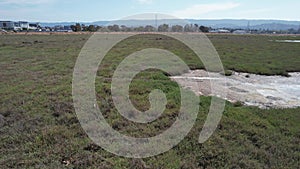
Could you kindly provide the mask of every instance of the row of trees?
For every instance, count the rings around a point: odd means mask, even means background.
[[[156,32],[154,31],[163,32],[197,32],[201,31],[204,32],[208,32],[211,28],[203,26],[200,26],[196,24],[188,24],[184,26],[180,25],[176,25],[170,26],[167,24],[163,24],[158,26],[157,28],[153,26],[149,25],[145,26],[133,27],[128,27],[124,25],[118,26],[120,25],[117,25],[103,26],[90,25],[88,26],[81,24],[78,23],[74,25],[71,25],[71,29],[75,32],[85,31],[94,32],[98,31],[105,32]]]
[[[71,25],[71,27],[72,31],[76,32],[85,31],[94,32],[98,31],[101,27],[96,25],[92,25],[86,26],[87,25],[77,23],[76,25]]]
[[[128,27],[124,25],[118,26],[120,25],[99,26],[95,25],[91,25],[85,26],[87,25],[76,23],[78,24],[72,25],[71,24],[71,29],[75,32],[85,31],[92,32],[100,31],[101,32],[157,32],[155,31],[162,32],[202,32],[206,33],[213,29],[211,27],[201,26],[197,25],[199,24],[186,24],[185,26],[179,25],[173,25],[171,26],[167,24],[163,24],[158,26],[157,28],[151,25],[134,27]],[[250,29],[252,30],[247,30],[247,32],[257,34],[270,34],[274,33],[279,34],[300,34],[300,28],[299,30],[291,29],[283,31],[277,31],[265,29]],[[223,28],[231,32],[233,32],[241,29],[237,29]]]

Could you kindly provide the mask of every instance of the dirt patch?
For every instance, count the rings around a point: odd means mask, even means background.
[[[247,105],[253,106],[257,106],[261,108],[289,108],[300,107],[300,73],[292,73],[288,74],[292,77],[272,76],[267,76],[243,73],[234,72],[232,76],[227,77],[218,73],[210,73],[210,76],[208,76],[208,72],[201,70],[195,70],[181,76],[171,77],[182,86],[187,89],[194,91],[198,95],[212,96],[211,85],[212,81],[216,86],[217,93],[226,93],[227,91],[227,96],[223,95],[219,95],[217,96],[232,102],[241,102]],[[226,85],[223,84],[226,80]]]

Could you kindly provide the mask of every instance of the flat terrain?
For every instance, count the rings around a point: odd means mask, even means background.
[[[201,108],[195,125],[187,137],[177,146],[171,150],[161,155],[141,160],[122,158],[107,152],[93,143],[82,129],[76,117],[72,101],[72,75],[76,60],[81,48],[91,35],[84,34],[72,35],[0,35],[0,134],[0,168],[173,168],[298,168],[300,163],[300,108],[290,109],[276,109],[264,110],[254,107],[245,107],[238,103],[234,104],[227,103],[222,120],[212,137],[203,144],[198,144],[198,137],[207,115],[210,102],[210,97],[201,97]],[[126,55],[147,47],[156,47],[169,50],[181,57],[193,69],[203,68],[202,64],[194,54],[183,45],[170,38],[159,35],[139,35],[128,39],[114,47],[107,55],[99,68],[96,81],[97,101],[105,117],[112,127],[124,134],[136,137],[142,137],[153,136],[165,130],[175,121],[179,108],[180,98],[178,85],[164,73],[156,70],[148,70],[137,75],[130,86],[130,96],[133,103],[138,109],[144,111],[149,109],[148,93],[157,88],[165,92],[168,100],[167,109],[159,119],[147,125],[136,124],[125,119],[115,110],[111,97],[110,84],[112,75],[117,66]],[[299,40],[300,37],[285,36],[227,35],[208,35],[219,53],[226,69],[231,70],[261,74],[272,75],[276,74],[287,76],[287,72],[300,71],[300,43],[281,43],[274,40]]]
[[[273,36],[269,35],[261,36],[238,36],[208,36],[213,43],[218,51],[224,65],[226,69],[236,70],[238,72],[247,72],[256,74],[260,74],[273,75],[273,74],[286,75],[287,72],[299,72],[300,58],[300,43],[288,43],[276,42],[276,40],[296,40],[300,39],[300,36]]]
[[[245,105],[253,106],[257,106],[261,108],[291,108],[300,107],[300,73],[289,73],[290,77],[276,76],[269,76],[235,72],[231,72],[232,76],[227,76],[217,73],[210,72],[210,76],[208,76],[208,72],[204,70],[195,70],[183,74],[179,76],[175,76],[171,77],[173,79],[186,89],[192,90],[195,94],[205,96],[218,96],[231,102],[234,103],[238,101],[243,103]],[[215,89],[215,93],[212,92],[211,87],[211,83],[217,86]],[[227,94],[226,96],[222,95],[226,92]]]

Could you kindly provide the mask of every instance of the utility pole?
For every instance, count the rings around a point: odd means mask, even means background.
[[[158,17],[156,13],[155,15],[155,25],[157,31],[158,29]]]
[[[250,21],[248,21],[247,30],[248,33],[250,33]]]

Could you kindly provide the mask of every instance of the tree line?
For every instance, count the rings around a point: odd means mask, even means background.
[[[103,32],[157,32],[155,31],[162,32],[208,32],[213,28],[202,26],[197,25],[199,24],[186,24],[185,26],[179,25],[173,25],[171,26],[167,24],[163,24],[158,26],[157,28],[151,25],[142,26],[134,27],[130,27],[123,25],[111,25],[107,26],[87,25],[76,23],[78,24],[72,25],[71,24],[71,29],[75,32],[79,32],[83,31],[87,32],[94,32],[98,31]]]
[[[117,25],[117,24],[106,26],[90,25],[86,25],[77,23],[77,24],[71,26],[72,31],[77,32],[98,32],[96,31],[103,32],[157,32],[202,32],[206,33],[209,32],[214,29],[210,27],[203,26],[203,25],[199,26],[198,24],[187,24],[183,26],[181,25],[172,25],[164,24],[160,25],[157,27],[150,25],[133,27],[129,27],[124,25]],[[256,30],[258,29],[244,30],[250,33],[257,34],[274,34],[272,33],[281,34],[300,34],[300,27],[299,30],[292,29],[286,30],[276,30],[262,29]],[[241,30],[242,29],[222,28],[227,30],[232,33],[237,30]]]

